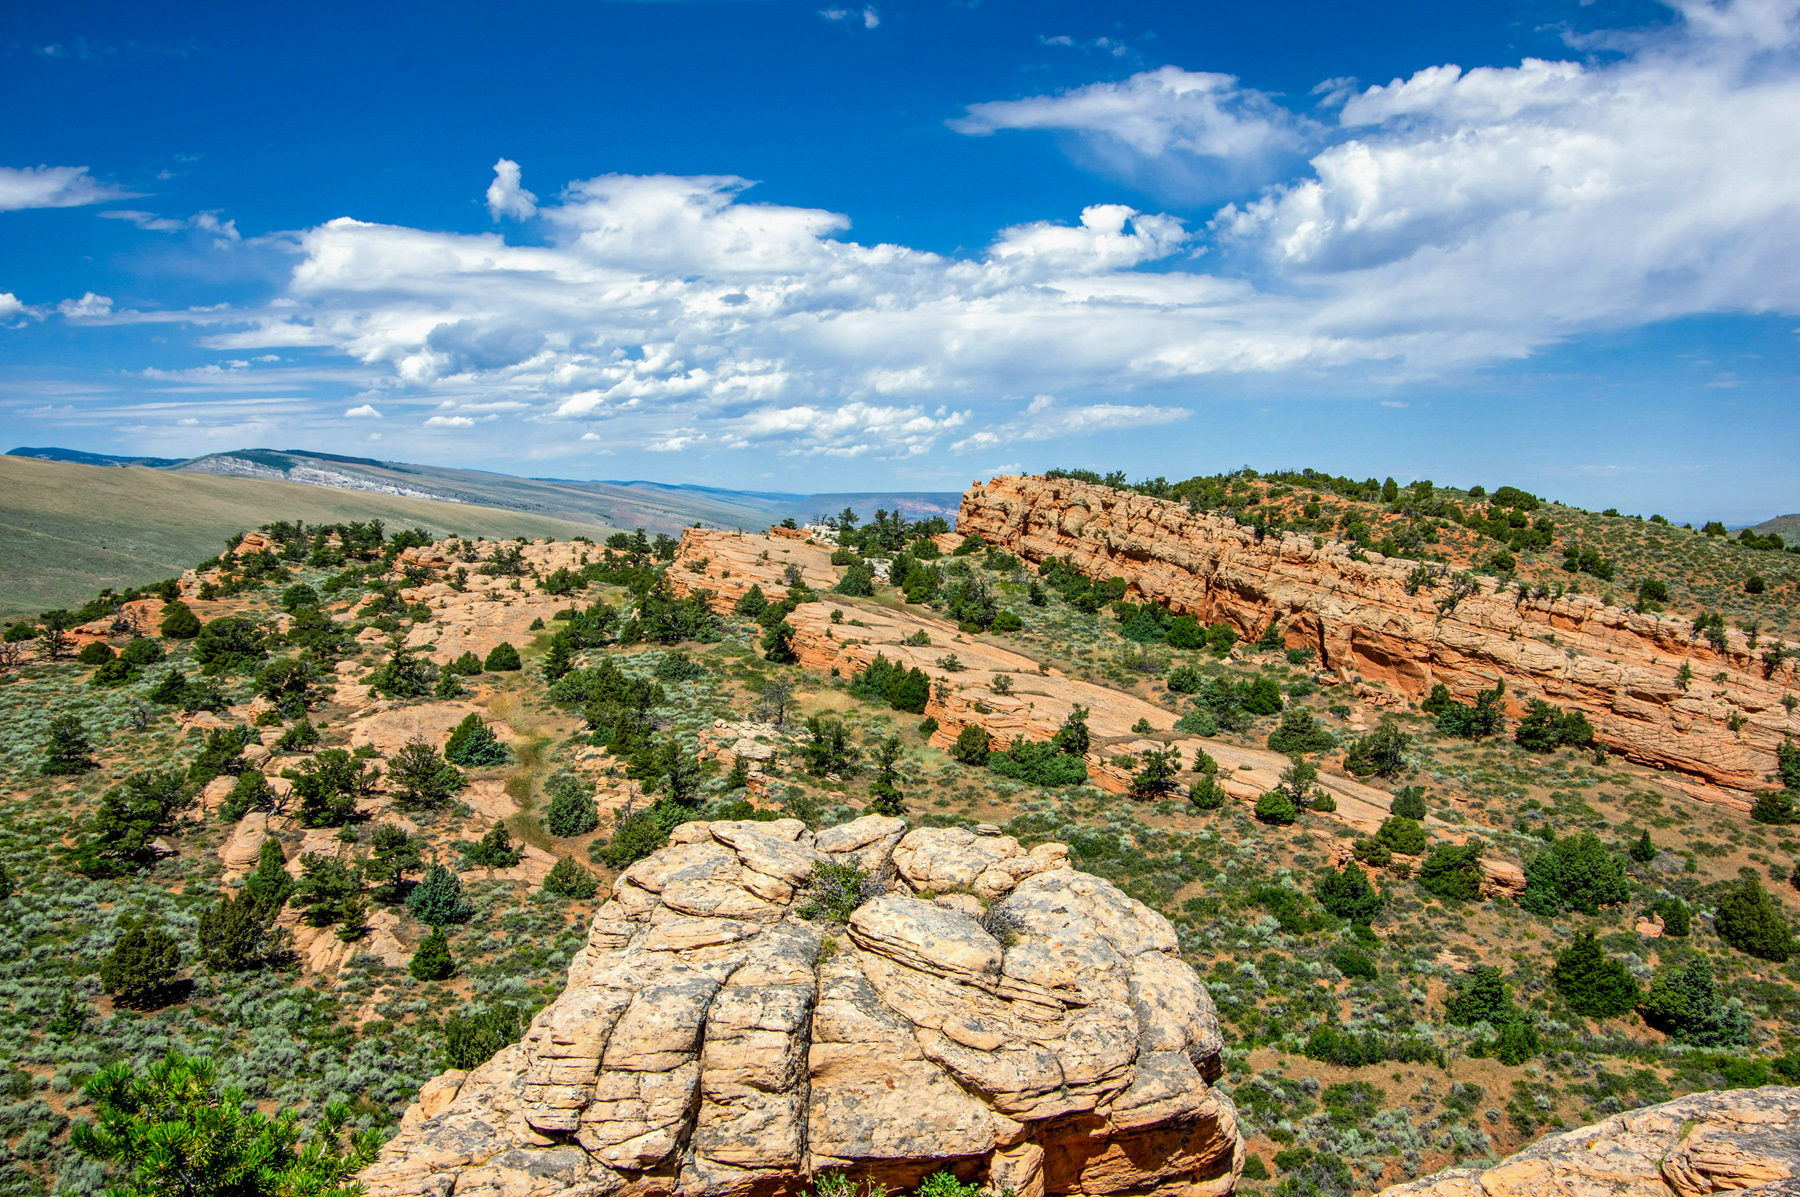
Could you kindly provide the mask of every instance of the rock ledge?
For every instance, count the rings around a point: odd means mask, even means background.
[[[1545,1138],[1491,1168],[1455,1168],[1384,1190],[1382,1197],[1588,1197],[1699,1197],[1716,1192],[1751,1191],[1771,1197],[1800,1194],[1800,1088],[1768,1087],[1758,1089],[1699,1093],[1614,1116],[1602,1123]]]

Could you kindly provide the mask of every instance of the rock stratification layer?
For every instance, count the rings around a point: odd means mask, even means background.
[[[1682,619],[1628,610],[1582,595],[1532,597],[1489,578],[1413,577],[1419,563],[1353,554],[1351,545],[1290,534],[1261,539],[1228,517],[1192,513],[1181,504],[1067,479],[1007,475],[970,488],[963,499],[957,530],[974,533],[1034,563],[1062,557],[1093,578],[1124,577],[1134,598],[1231,625],[1252,639],[1274,621],[1288,647],[1314,647],[1326,668],[1390,682],[1416,700],[1440,682],[1464,702],[1503,679],[1513,714],[1535,697],[1587,713],[1602,745],[1632,760],[1686,774],[1696,796],[1748,809],[1753,791],[1767,787],[1777,747],[1800,727],[1782,700],[1793,686],[1793,652],[1771,657],[1773,645],[1731,628],[1716,647]]]
[[[1550,1136],[1494,1166],[1450,1169],[1383,1191],[1383,1197],[1540,1197],[1546,1193],[1615,1197],[1699,1197],[1716,1192],[1745,1191],[1772,1197],[1800,1193],[1800,1089],[1768,1087],[1760,1089],[1697,1093],[1670,1102],[1617,1115],[1600,1124]]]
[[[749,1195],[800,1192],[821,1169],[908,1188],[941,1166],[1028,1197],[1052,1193],[1120,1193],[1179,1184],[1193,1197],[1218,1197],[1232,1189],[1244,1155],[1233,1105],[1208,1085],[1220,1072],[1217,1015],[1164,918],[1102,880],[1068,867],[1066,849],[955,829],[905,830],[902,821],[872,816],[813,835],[798,821],[687,823],[667,847],[624,872],[570,968],[568,990],[536,1018],[522,1041],[468,1074],[447,1073],[428,1085],[399,1133],[362,1177],[372,1197],[535,1193]],[[815,866],[855,863],[884,885],[840,926],[809,912]]]

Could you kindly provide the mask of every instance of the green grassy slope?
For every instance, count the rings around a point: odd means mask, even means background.
[[[178,472],[294,481],[328,487],[380,486],[461,503],[479,504],[581,523],[674,534],[698,521],[721,527],[758,527],[783,517],[787,504],[761,496],[575,480],[529,478],[478,470],[247,448],[195,458],[175,467]]]
[[[719,528],[756,528],[790,517],[802,519],[852,506],[867,520],[877,508],[902,509],[914,518],[932,514],[953,518],[960,500],[960,492],[879,492],[812,495],[771,494],[640,481],[609,481],[517,476],[481,470],[254,448],[217,453],[187,460],[173,467],[181,472],[286,480],[329,486],[377,486],[429,497],[500,507],[579,522],[675,534],[696,523]],[[66,450],[30,450],[35,453],[70,453]]]
[[[1752,531],[1759,535],[1777,534],[1781,536],[1788,545],[1800,544],[1800,514],[1786,514],[1769,519],[1751,527]]]
[[[83,602],[102,588],[141,585],[171,576],[219,552],[228,536],[276,519],[303,519],[311,524],[380,518],[390,527],[422,526],[433,532],[493,538],[598,536],[605,528],[516,511],[282,482],[134,468],[110,468],[0,456],[0,616]]]

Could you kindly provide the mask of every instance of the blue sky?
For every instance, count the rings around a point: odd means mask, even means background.
[[[10,442],[173,456],[266,444],[565,477],[637,477],[764,490],[957,489],[989,473],[1070,464],[1176,478],[1246,464],[1519,486],[1591,506],[1746,522],[1795,509],[1800,251],[1800,0],[1552,3],[889,3],[587,0],[571,4],[192,5],[12,4],[0,25],[0,411]]]

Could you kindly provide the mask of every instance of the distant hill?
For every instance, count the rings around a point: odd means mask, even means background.
[[[591,481],[533,478],[299,450],[239,449],[187,459],[112,456],[54,447],[21,447],[0,459],[0,568],[0,615],[83,601],[102,587],[138,585],[170,576],[216,553],[227,536],[279,518],[320,522],[380,518],[389,524],[488,536],[592,536],[637,528],[674,535],[695,524],[727,529],[763,527],[790,517],[802,521],[851,507],[866,521],[878,509],[899,510],[914,520],[936,515],[954,522],[960,493],[882,492],[806,495],[739,491],[644,481]],[[38,465],[72,472],[33,473]]]
[[[101,467],[10,455],[0,458],[0,616],[81,603],[101,589],[142,585],[172,576],[220,552],[228,536],[280,518],[318,523],[381,519],[391,528],[422,526],[433,532],[495,538],[593,536],[604,528],[517,511],[252,478],[221,477],[163,469]]]
[[[148,457],[120,457],[54,447],[20,447],[9,451],[8,456],[30,457],[42,460],[100,466],[137,466],[153,468],[166,468],[180,465],[183,459]]]
[[[1751,531],[1759,535],[1778,534],[1788,546],[1800,544],[1800,513],[1778,516],[1751,527]]]
[[[138,465],[165,471],[287,482],[400,497],[495,507],[611,529],[643,529],[674,534],[695,523],[724,529],[760,527],[789,517],[801,520],[851,507],[866,520],[878,509],[899,510],[914,519],[936,515],[954,521],[960,492],[878,492],[811,495],[739,491],[692,485],[674,485],[642,480],[606,481],[519,477],[500,473],[413,464],[300,450],[238,449],[186,459],[112,457],[59,448],[19,448],[8,455],[104,466]]]

